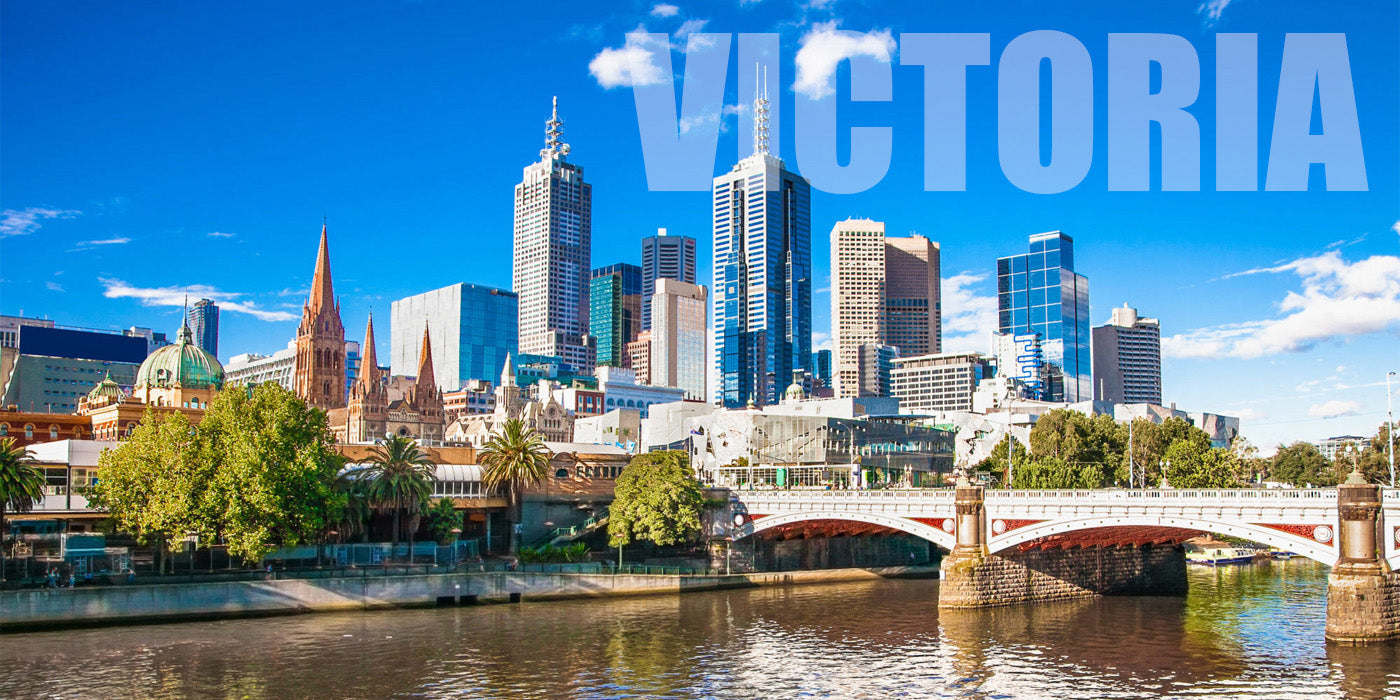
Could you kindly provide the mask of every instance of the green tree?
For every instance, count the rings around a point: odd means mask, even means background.
[[[0,571],[3,571],[3,540],[8,531],[5,526],[5,516],[7,512],[23,513],[28,511],[44,497],[45,476],[43,472],[30,463],[31,454],[28,449],[18,446],[16,440],[11,437],[0,438]]]
[[[335,486],[345,461],[335,450],[325,413],[308,405],[289,391],[269,382],[247,391],[231,390],[220,393],[211,403],[197,429],[199,463],[212,467],[201,510],[209,514],[232,555],[255,561],[274,549],[323,541],[341,518],[346,495]]]
[[[368,523],[373,511],[373,506],[368,483],[363,477],[361,470],[345,470],[337,477],[336,488],[344,501],[334,524],[341,542],[346,541],[358,536],[367,541],[369,533]]]
[[[514,524],[520,524],[523,519],[523,488],[541,482],[548,474],[551,455],[538,434],[524,425],[523,421],[512,419],[505,423],[500,431],[490,437],[483,448],[478,461],[486,467],[483,477],[483,484],[490,490],[506,489],[515,514]],[[511,547],[513,552],[517,545],[512,526]]]
[[[1103,487],[1106,476],[1101,467],[1091,464],[1087,465],[1071,464],[1058,457],[1032,456],[1029,460],[1018,462],[1012,471],[1013,477],[1012,488],[1019,489],[1091,489]]]
[[[157,568],[163,571],[170,541],[182,538],[189,532],[212,534],[220,529],[216,518],[204,508],[204,493],[214,476],[214,465],[198,460],[197,437],[184,414],[179,412],[156,413],[148,408],[132,435],[113,449],[104,451],[99,458],[100,478],[90,494],[91,505],[106,511],[114,528],[132,534],[142,544],[158,543],[161,559]]]
[[[1202,448],[1198,441],[1181,440],[1171,444],[1166,453],[1166,477],[1173,488],[1227,488],[1240,486],[1236,476],[1239,471],[1239,458],[1227,449],[1206,447]]]
[[[444,545],[450,544],[458,538],[463,524],[463,514],[456,510],[452,498],[442,498],[435,501],[428,510],[429,525],[438,543]]]
[[[430,457],[421,451],[417,443],[406,437],[392,435],[375,446],[371,454],[369,465],[362,470],[362,476],[366,481],[371,503],[392,513],[392,541],[396,547],[400,540],[403,516],[412,521],[432,492],[437,467]]]
[[[989,456],[971,466],[971,472],[989,472],[998,482],[1004,482],[1008,467],[1010,463],[1009,456],[1013,456],[1019,461],[1024,461],[1026,457],[1025,448],[1009,434],[994,446]]]
[[[1055,409],[1038,418],[1030,434],[1031,451],[1034,456],[1059,459],[1072,466],[1097,468],[1111,481],[1127,481],[1125,452],[1127,443],[1127,427],[1119,424],[1110,415],[1098,414],[1091,417],[1077,411],[1066,409]]]
[[[1358,460],[1359,467],[1363,475],[1371,483],[1390,485],[1392,477],[1390,468],[1391,448],[1387,444],[1392,438],[1395,442],[1393,447],[1398,460],[1400,457],[1400,424],[1395,425],[1393,434],[1386,423],[1382,423],[1378,430],[1362,451]]]
[[[704,506],[703,486],[692,475],[687,454],[681,451],[664,451],[640,454],[634,457],[616,480],[614,500],[609,509],[609,543],[613,546],[622,546],[637,540],[648,540],[659,545],[675,544],[692,540],[701,533],[701,514]]]
[[[1299,441],[1286,446],[1280,446],[1269,461],[1268,471],[1270,480],[1295,486],[1335,486],[1338,482],[1338,476],[1333,464],[1311,443]]]

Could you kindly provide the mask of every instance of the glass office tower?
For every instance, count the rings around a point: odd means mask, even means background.
[[[1045,401],[1072,402],[1090,400],[1092,396],[1088,279],[1074,271],[1073,242],[1071,237],[1058,231],[1030,235],[1028,254],[999,258],[997,262],[999,325],[1000,333],[1022,334],[1035,333],[1039,335],[1044,364],[1040,399]]]
[[[593,270],[590,291],[589,333],[596,340],[596,366],[628,367],[626,345],[636,340],[641,331],[642,301],[642,271],[637,265],[618,263]]]
[[[514,292],[481,285],[460,283],[391,302],[391,373],[410,377],[417,373],[424,323],[428,326],[432,347],[434,375],[442,391],[454,391],[472,379],[495,382],[499,377],[508,354],[518,356],[517,333],[518,298]]]

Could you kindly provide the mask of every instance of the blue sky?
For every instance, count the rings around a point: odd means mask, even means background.
[[[510,286],[511,189],[541,146],[551,96],[559,95],[566,139],[594,188],[594,265],[638,259],[639,238],[661,227],[699,239],[701,277],[709,279],[709,193],[648,191],[631,88],[590,61],[626,46],[626,32],[780,32],[781,154],[793,168],[793,82],[797,54],[824,31],[849,30],[897,40],[905,32],[990,32],[992,65],[968,70],[967,192],[923,192],[923,71],[893,62],[893,102],[852,105],[846,63],[834,76],[840,125],[894,126],[892,167],[877,186],[855,195],[814,194],[814,250],[818,288],[826,288],[829,227],[849,215],[884,219],[891,234],[922,233],[942,244],[947,345],[982,350],[994,309],[994,258],[1023,251],[1027,234],[1060,228],[1076,238],[1078,270],[1089,277],[1095,325],[1125,301],[1161,320],[1167,342],[1165,397],[1184,408],[1242,415],[1247,436],[1266,450],[1279,441],[1372,432],[1385,416],[1385,371],[1400,369],[1400,70],[1400,10],[1394,2],[1319,5],[1238,0],[1232,2],[932,4],[913,12],[902,3],[844,0],[699,3],[448,3],[95,3],[13,1],[0,4],[0,309],[84,327],[177,327],[181,290],[214,291],[223,301],[221,355],[274,351],[291,338],[309,280],[321,218],[329,217],[335,283],[353,339],[371,310],[387,315],[392,299],[460,281]],[[1258,33],[1261,182],[1285,32],[1345,32],[1365,158],[1367,192],[1327,192],[1315,165],[1307,192],[1214,192],[1214,33]],[[1104,128],[1108,33],[1153,31],[1187,38],[1201,57],[1201,96],[1190,110],[1201,125],[1201,192],[1141,192],[1108,192]],[[1094,65],[1094,159],[1086,179],[1062,195],[1031,195],[1012,186],[999,168],[996,132],[997,60],[1009,40],[1038,28],[1065,31],[1086,46]],[[739,115],[725,112],[715,168],[725,171],[736,157]],[[814,299],[814,323],[826,337],[828,299]],[[736,103],[738,67],[731,58],[726,104]]]

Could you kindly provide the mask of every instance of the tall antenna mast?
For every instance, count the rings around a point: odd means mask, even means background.
[[[756,84],[754,106],[753,151],[755,155],[769,155],[769,105],[766,80],[766,67],[762,67],[756,62],[755,66],[757,86]]]
[[[546,123],[546,147],[540,151],[543,158],[560,157],[567,155],[570,150],[569,144],[563,142],[563,122],[558,115],[558,98],[554,95],[551,118]]]

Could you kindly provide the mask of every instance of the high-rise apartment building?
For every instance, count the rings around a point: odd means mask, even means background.
[[[1110,323],[1092,329],[1094,398],[1117,403],[1145,403],[1162,405],[1162,387],[1160,325],[1157,319],[1140,317],[1135,309],[1126,305],[1112,310]]]
[[[649,332],[651,337],[650,384],[684,389],[686,399],[704,400],[707,385],[705,368],[706,350],[706,317],[707,291],[705,287],[665,278],[657,280],[652,298],[653,326]]]
[[[515,187],[514,210],[513,289],[518,295],[518,345],[521,353],[560,357],[580,371],[588,371],[594,364],[587,336],[589,324],[589,289],[591,266],[591,186],[583,181],[583,168],[566,160],[570,148],[562,140],[562,125],[554,98],[554,112],[546,124],[546,147],[540,151],[540,160],[524,168],[522,182]]]
[[[832,336],[835,349],[834,388],[837,397],[887,396],[888,381],[879,379],[889,368],[872,360],[881,357],[880,352],[914,355],[934,354],[941,346],[940,261],[938,244],[918,235],[901,238],[886,237],[884,223],[865,219],[850,219],[836,223],[831,233]],[[892,350],[879,351],[882,346]]]
[[[1037,333],[1044,362],[1040,400],[1074,402],[1092,399],[1089,317],[1089,292],[1087,278],[1074,271],[1073,239],[1059,230],[1029,236],[1029,253],[999,258],[997,263],[998,287],[999,332],[1016,334]]]
[[[885,242],[885,305],[887,344],[898,347],[901,355],[908,356],[941,353],[941,265],[939,244],[923,236],[911,235],[906,237],[886,237]]]
[[[1039,335],[1035,333],[993,333],[992,338],[992,355],[995,360],[997,376],[1015,380],[1019,385],[1024,387],[1029,398],[1038,398],[1043,395],[1044,384],[1042,380],[1044,372],[1044,361]]]
[[[208,299],[200,299],[189,306],[186,316],[186,322],[192,333],[194,344],[201,349],[217,357],[219,317],[219,307]]]
[[[618,263],[593,270],[590,288],[589,332],[596,344],[596,366],[630,367],[626,348],[627,344],[635,341],[642,330],[642,269],[635,265]]]
[[[493,381],[497,378],[508,356],[517,354],[517,295],[509,291],[482,285],[459,283],[394,301],[391,305],[391,331],[390,366],[392,375],[414,376],[421,361],[421,342],[425,321],[431,338],[434,376],[441,392],[455,391],[473,380]]]
[[[775,405],[796,371],[810,372],[811,320],[811,258],[810,181],[786,169],[783,161],[769,153],[767,86],[755,101],[754,154],[739,161],[730,171],[714,179],[712,188],[714,272],[712,329],[714,341],[712,399],[726,407]]]
[[[656,291],[655,284],[658,279],[670,279],[694,285],[696,281],[696,239],[685,236],[669,236],[665,228],[659,228],[657,235],[642,238],[641,292],[642,296],[642,330],[649,330],[651,326],[651,297]]]

